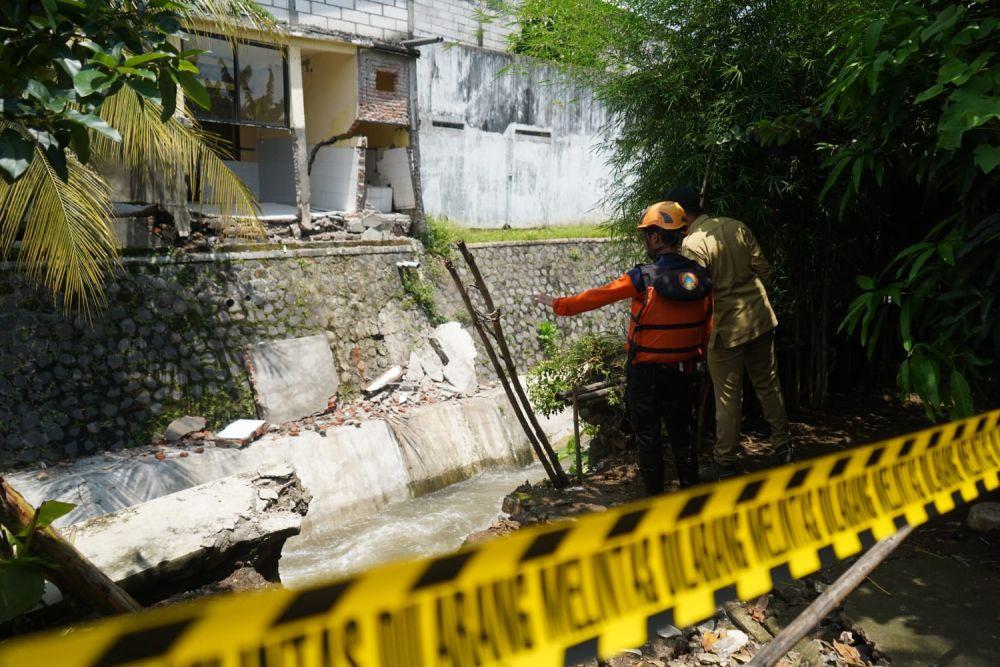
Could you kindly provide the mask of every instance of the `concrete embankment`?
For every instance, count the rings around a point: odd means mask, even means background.
[[[57,499],[76,504],[77,508],[60,522],[66,525],[111,512],[227,476],[258,470],[260,466],[285,463],[292,466],[313,498],[306,524],[335,516],[338,521],[354,520],[375,512],[388,503],[429,492],[494,467],[526,464],[532,457],[530,446],[501,390],[485,390],[473,396],[415,408],[404,416],[329,429],[323,432],[302,430],[300,435],[269,434],[242,449],[208,447],[200,454],[166,448],[166,460],[157,460],[150,451],[131,450],[127,453],[81,459],[70,465],[25,471],[9,476],[11,481],[34,505],[46,499]],[[568,436],[570,420],[563,415],[542,423],[554,442]]]

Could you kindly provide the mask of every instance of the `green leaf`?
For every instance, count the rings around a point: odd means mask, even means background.
[[[46,500],[39,505],[36,511],[36,528],[43,528],[48,526],[56,520],[72,511],[77,505],[55,500]]]
[[[171,118],[175,112],[177,99],[177,91],[176,84],[168,71],[162,69],[158,82],[158,86],[160,94],[162,107],[161,116],[161,121],[165,122]]]
[[[24,561],[17,559],[0,561],[0,622],[6,622],[32,609],[40,601],[44,591],[43,567],[36,561]]]
[[[876,47],[885,22],[884,20],[877,20],[870,23],[865,31],[864,42],[863,46],[865,55],[870,56],[873,54]]]
[[[193,74],[198,74],[199,70],[197,66],[192,62],[187,60],[181,60],[177,65],[177,70],[185,72],[189,72]]]
[[[856,277],[856,281],[859,287],[864,290],[869,291],[874,289],[875,285],[873,278],[869,276],[865,275],[859,275]]]
[[[15,180],[21,176],[30,164],[34,156],[34,146],[29,140],[19,133],[13,130],[7,129],[0,136],[0,169],[6,179]]]
[[[148,69],[147,69],[122,66],[115,68],[118,73],[128,76],[134,76],[151,81],[155,81],[157,77],[155,72]]]
[[[930,409],[935,409],[940,405],[939,388],[939,375],[937,363],[921,354],[914,354],[911,358],[911,372],[916,389]]]
[[[987,143],[983,143],[976,147],[974,154],[975,164],[986,174],[991,173],[1000,163],[1000,146],[995,146]]]
[[[129,79],[125,81],[128,86],[137,92],[143,97],[157,104],[161,104],[162,102],[157,84],[143,79]]]
[[[174,54],[167,52],[157,51],[155,52],[145,53],[130,57],[124,61],[123,66],[131,68],[141,64],[155,60],[174,57]]]
[[[70,110],[66,115],[69,120],[84,126],[101,134],[116,142],[121,142],[121,137],[119,132],[98,116],[91,114],[87,114],[74,110]]]
[[[947,241],[942,241],[937,248],[939,253],[945,263],[951,266],[955,266],[955,261],[954,248],[951,242]]]
[[[81,69],[73,78],[74,88],[78,95],[82,97],[86,97],[105,88],[110,82],[110,78],[108,73],[102,70],[90,68],[92,69]]]
[[[193,74],[188,72],[179,71],[175,73],[175,78],[183,88],[187,96],[198,105],[205,109],[209,109],[211,102],[207,91],[204,86]]]
[[[50,94],[48,88],[42,83],[33,79],[28,79],[25,85],[24,91],[27,96],[33,98],[43,101],[49,98]]]
[[[974,407],[970,385],[962,373],[956,369],[952,371],[949,380],[949,387],[954,408],[952,416],[955,418],[961,418],[971,416],[974,411]]]
[[[900,315],[900,334],[904,350],[908,353],[912,351],[913,345],[913,341],[911,333],[911,302],[908,301],[902,304]]]
[[[914,103],[918,104],[933,98],[944,91],[944,85],[940,83],[936,83],[921,93],[915,98]]]
[[[82,69],[82,64],[79,60],[71,58],[57,58],[53,60],[72,78]]]

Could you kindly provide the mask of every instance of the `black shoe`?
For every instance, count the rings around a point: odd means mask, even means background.
[[[736,463],[717,463],[715,464],[718,474],[718,478],[720,481],[740,475],[744,472]]]
[[[775,448],[772,454],[772,465],[784,465],[792,463],[795,460],[794,455],[794,445],[790,442],[788,442]]]

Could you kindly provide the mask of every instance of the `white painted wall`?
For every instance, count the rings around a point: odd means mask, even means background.
[[[605,164],[603,129],[608,115],[587,89],[557,82],[557,73],[545,65],[508,54],[461,46],[446,48],[425,46],[417,63],[420,124],[421,174],[425,210],[430,214],[446,216],[465,225],[483,227],[529,227],[602,221],[609,217],[601,202],[610,180],[610,168]],[[463,125],[461,129],[434,125],[435,121]],[[547,139],[517,132],[548,132]],[[503,69],[511,65],[527,74],[514,74]]]

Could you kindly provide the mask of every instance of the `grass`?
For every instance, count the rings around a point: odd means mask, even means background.
[[[534,228],[474,228],[464,227],[445,218],[428,216],[427,231],[420,239],[429,253],[444,256],[449,254],[449,246],[461,240],[471,243],[511,241],[531,241],[555,239],[593,238],[610,238],[611,230],[603,225],[583,224]]]

